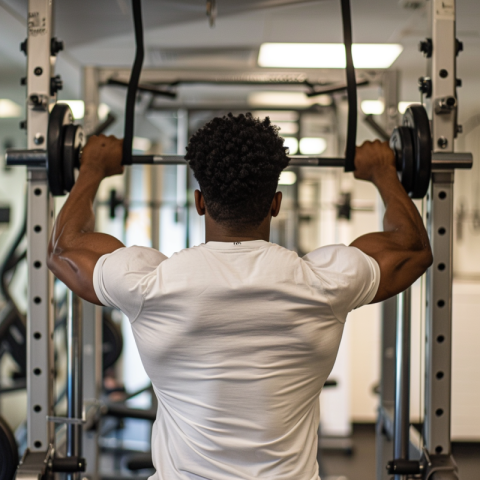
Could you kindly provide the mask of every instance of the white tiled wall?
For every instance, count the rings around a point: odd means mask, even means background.
[[[474,282],[456,281],[453,287],[453,346],[452,397],[452,438],[456,440],[473,441],[480,441],[480,296],[480,282]]]

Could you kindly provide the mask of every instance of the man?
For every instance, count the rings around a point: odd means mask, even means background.
[[[295,253],[268,242],[271,217],[278,215],[283,194],[276,192],[279,175],[289,162],[281,137],[268,118],[261,122],[248,114],[213,119],[190,139],[186,157],[201,188],[194,193],[197,212],[205,216],[206,244],[180,251],[169,258],[150,248],[125,246],[114,237],[94,232],[93,200],[102,178],[121,173],[122,141],[104,136],[92,138],[84,149],[79,177],[55,223],[48,255],[48,267],[78,295],[93,303],[121,309],[129,319],[142,360],[158,399],[158,412],[152,435],[152,455],[156,473],[152,478],[166,480],[194,479],[231,480],[236,479],[315,480],[319,478],[316,460],[319,407],[318,396],[334,364],[347,314],[355,308],[387,299],[409,287],[433,262],[429,241],[419,213],[398,180],[392,152],[386,143],[367,142],[357,149],[355,177],[375,183],[385,204],[384,232],[364,235],[348,246],[336,245],[320,248],[301,258]]]

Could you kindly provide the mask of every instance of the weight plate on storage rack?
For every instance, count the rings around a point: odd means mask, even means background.
[[[73,116],[70,107],[66,104],[61,104],[57,103],[53,108],[50,114],[49,119],[47,138],[47,172],[50,190],[54,196],[64,195],[66,191],[64,179],[63,158],[64,127],[73,123]]]
[[[408,194],[409,194],[413,191],[414,181],[414,159],[413,142],[411,130],[409,127],[400,126],[395,128],[390,139],[390,148],[394,151],[396,163],[396,167],[400,181]]]
[[[13,434],[10,428],[1,416],[0,418],[0,480],[11,480],[15,477],[15,473],[19,463],[18,448]]]
[[[70,192],[74,185],[76,180],[76,171],[79,167],[79,160],[81,151],[85,144],[85,137],[83,129],[80,125],[75,125],[71,124],[64,127],[63,161],[64,183],[64,187],[67,192]]]
[[[427,194],[431,176],[432,152],[432,141],[428,116],[424,106],[417,104],[413,104],[408,107],[403,118],[403,125],[411,128],[414,156],[414,169],[413,188],[409,196],[418,199],[422,198]]]

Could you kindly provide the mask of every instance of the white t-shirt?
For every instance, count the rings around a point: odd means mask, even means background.
[[[348,311],[372,302],[378,288],[380,274],[377,262],[356,248],[336,245],[319,248],[300,259],[296,253],[274,244],[258,240],[238,243],[211,242],[183,250],[168,258],[154,249],[142,247],[122,248],[99,259],[94,270],[94,287],[99,300],[105,305],[120,309],[128,316],[144,367],[152,382],[158,401],[157,417],[152,434],[152,455],[156,473],[151,480],[251,480],[255,479],[296,480],[318,480],[317,429],[319,421],[319,394],[334,364]]]

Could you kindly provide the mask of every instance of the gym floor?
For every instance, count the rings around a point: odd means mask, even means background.
[[[347,455],[343,452],[327,451],[323,453],[324,467],[328,475],[324,480],[371,480],[375,478],[376,465],[375,464],[375,426],[372,424],[354,424],[353,429],[353,438],[354,450],[353,455]],[[455,442],[452,446],[452,451],[458,466],[461,480],[479,480],[480,476],[480,443]]]
[[[343,451],[325,450],[321,452],[324,468],[326,475],[321,480],[372,480],[376,478],[375,449],[375,426],[371,424],[353,424],[353,454],[347,454]],[[455,442],[452,446],[454,456],[458,466],[461,480],[480,480],[480,443]],[[133,453],[135,443],[139,448],[142,444],[147,446],[150,433],[148,422],[137,420],[126,420],[121,431],[111,435],[112,441],[115,437],[126,450],[132,449],[129,453]],[[125,456],[116,452],[103,451],[101,466],[102,477],[114,473],[120,475],[124,478],[134,478],[138,480],[147,479],[152,471],[143,471],[133,474],[125,469]]]

